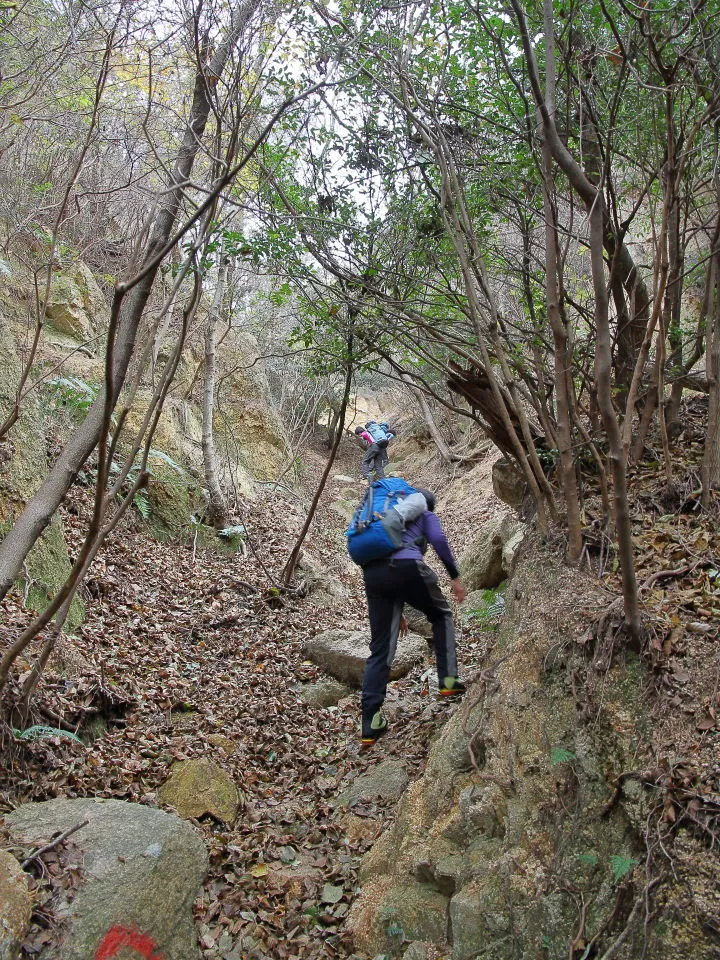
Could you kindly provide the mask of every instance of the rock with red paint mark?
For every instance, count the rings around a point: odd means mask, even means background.
[[[88,824],[73,833],[71,840],[83,852],[83,882],[67,909],[68,933],[54,955],[64,960],[110,960],[114,957],[144,957],[148,960],[198,960],[200,955],[191,909],[209,862],[204,844],[194,829],[180,818],[150,807],[114,800],[60,799],[23,805],[4,818],[13,845],[27,849],[46,843],[56,834],[87,820]]]
[[[27,931],[32,911],[32,898],[28,890],[27,876],[14,856],[6,850],[0,850],[0,960],[16,960],[20,955],[21,943]]]

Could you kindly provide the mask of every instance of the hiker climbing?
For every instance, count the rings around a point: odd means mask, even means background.
[[[363,479],[368,480],[385,478],[385,467],[389,460],[387,449],[390,440],[394,438],[395,434],[391,432],[388,424],[371,420],[366,423],[364,427],[359,426],[355,428],[355,433],[361,441],[367,444],[367,449],[361,464],[361,474]]]
[[[370,655],[365,666],[362,690],[362,746],[372,746],[388,729],[388,723],[381,710],[400,631],[405,628],[403,609],[405,602],[425,614],[433,629],[433,645],[438,675],[438,692],[441,697],[456,697],[465,692],[465,686],[459,678],[456,658],[454,625],[450,607],[440,588],[438,577],[422,558],[430,544],[450,575],[452,595],[458,604],[465,599],[465,592],[454,556],[440,522],[434,512],[435,498],[431,491],[415,489],[401,478],[387,478],[372,482],[347,531],[349,554],[362,567],[371,629]]]

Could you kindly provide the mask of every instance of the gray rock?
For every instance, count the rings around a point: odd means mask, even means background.
[[[409,630],[422,636],[428,639],[433,637],[433,633],[432,626],[423,613],[406,604],[404,610],[404,615],[407,621]]]
[[[6,850],[0,850],[0,960],[17,960],[20,956],[21,945],[29,927],[33,902],[28,887],[27,876],[14,856]]]
[[[409,783],[409,778],[404,766],[400,761],[392,760],[386,760],[355,779],[349,787],[340,794],[335,802],[336,806],[345,807],[361,800],[373,800],[379,798],[386,798],[393,802],[398,801]]]
[[[528,529],[526,525],[521,525],[509,538],[503,545],[502,556],[502,563],[503,569],[507,577],[511,577],[514,571],[518,552],[525,538]]]
[[[492,465],[492,479],[493,491],[498,498],[512,507],[518,508],[522,505],[527,489],[527,484],[521,472],[516,465],[506,458],[501,458]]]
[[[333,576],[323,564],[310,553],[304,552],[299,560],[296,570],[296,578],[304,583],[307,595],[317,594],[327,597],[338,599],[346,597],[348,593],[347,589],[337,577]]]
[[[428,956],[428,948],[425,944],[418,942],[410,943],[403,954],[403,960],[427,960]]]
[[[488,930],[484,921],[485,910],[478,900],[477,893],[470,887],[466,887],[450,900],[450,923],[453,940],[453,960],[469,960],[474,957],[486,947],[489,939]]]
[[[351,692],[349,687],[335,680],[323,680],[313,683],[304,684],[300,691],[300,695],[304,702],[313,707],[323,708],[334,706]]]
[[[516,539],[526,528],[521,522],[508,515],[503,515],[492,518],[482,526],[477,535],[470,543],[461,556],[460,567],[466,588],[470,591],[493,588],[497,586],[508,577],[510,570],[505,566],[506,561],[511,566],[522,538]],[[504,546],[515,540],[515,545],[504,559]]]
[[[484,786],[474,785],[464,788],[459,794],[459,809],[466,830],[469,836],[480,836],[490,838],[501,838],[505,835],[507,808],[505,797],[501,789],[495,783]]]
[[[73,834],[72,840],[83,852],[83,882],[69,908],[69,931],[59,950],[60,960],[86,960],[95,956],[103,943],[115,942],[120,949],[141,935],[154,943],[155,953],[175,960],[197,960],[199,953],[191,908],[207,867],[208,859],[204,844],[192,827],[176,817],[153,808],[115,800],[58,799],[46,802],[25,804],[6,816],[5,823],[13,843],[29,848],[49,841],[56,832],[66,830],[87,819],[88,824]]]
[[[430,885],[408,881],[402,884],[385,889],[381,883],[369,897],[355,903],[351,911],[349,925],[356,948],[371,954],[396,950],[403,942],[414,941],[440,943],[444,940],[446,932],[448,899]]]
[[[369,646],[370,638],[369,629],[365,628],[351,632],[344,630],[330,630],[309,639],[303,645],[303,652],[306,657],[341,682],[357,687],[361,686],[365,662],[369,654]],[[397,679],[407,674],[415,664],[422,661],[426,655],[427,645],[425,639],[413,633],[409,633],[404,638],[400,638],[391,670],[390,679]]]

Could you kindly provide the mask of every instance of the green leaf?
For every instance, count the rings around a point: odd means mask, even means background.
[[[623,855],[614,855],[610,857],[610,862],[613,874],[613,877],[616,882],[620,880],[629,873],[638,862],[637,860]]]
[[[598,862],[598,856],[594,853],[584,853],[578,855],[579,861],[583,863],[591,866],[595,866]]]
[[[569,762],[576,759],[575,754],[563,748],[556,747],[552,750],[550,755],[551,763],[555,765]]]

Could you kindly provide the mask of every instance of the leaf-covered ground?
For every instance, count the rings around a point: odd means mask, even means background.
[[[363,754],[358,747],[359,703],[355,694],[334,708],[310,709],[300,697],[300,684],[319,679],[319,670],[302,658],[301,643],[311,634],[333,627],[354,627],[366,620],[360,577],[344,559],[343,521],[330,505],[348,487],[337,481],[330,485],[306,548],[346,591],[322,606],[315,595],[278,597],[273,589],[301,521],[322,460],[315,454],[302,494],[267,488],[259,501],[243,513],[252,548],[244,558],[193,549],[192,543],[159,544],[133,520],[108,544],[86,583],[87,619],[61,662],[44,679],[31,721],[79,730],[86,743],[56,737],[19,743],[4,729],[3,805],[58,796],[110,796],[153,805],[174,761],[208,755],[232,775],[246,798],[237,823],[230,829],[208,820],[199,824],[211,854],[211,869],[196,908],[201,944],[207,957],[354,957],[343,923],[356,889],[358,860],[394,813],[392,803],[361,803],[346,812],[332,802],[356,776],[390,756],[403,763],[411,779],[421,774],[430,740],[453,708],[426,695],[422,667],[392,686],[387,706],[393,730],[374,750]],[[658,835],[669,845],[680,822],[715,843],[720,812],[719,648],[720,552],[715,505],[709,514],[700,509],[698,471],[702,448],[704,407],[686,410],[687,429],[673,450],[673,484],[668,488],[660,460],[649,458],[631,475],[634,529],[647,638],[642,657],[649,678],[643,695],[648,717],[640,769],[614,773],[639,777],[658,795]],[[71,839],[65,849],[48,854],[27,955],[56,940],[55,911],[67,890],[79,882]],[[589,548],[582,560],[607,587],[608,608],[619,592],[617,565],[608,535],[592,522],[597,502],[591,480],[584,490]],[[466,476],[445,519],[457,546],[498,506]],[[625,652],[611,622],[596,645],[585,637],[589,671],[584,695],[602,709],[604,670]],[[63,511],[71,549],[79,543],[88,492],[75,489]],[[472,679],[487,648],[487,637],[466,632],[458,644],[465,675]],[[0,642],[27,619],[18,595],[7,601]],[[334,472],[355,474],[356,451],[350,450]],[[438,465],[429,461],[415,479],[438,482]],[[96,716],[103,710],[111,718],[105,731]]]
[[[242,812],[232,829],[210,820],[199,824],[211,855],[211,869],[196,908],[201,943],[207,957],[345,957],[353,954],[342,927],[355,891],[358,861],[394,810],[381,802],[359,803],[350,810],[335,809],[332,801],[358,774],[389,757],[400,759],[412,780],[421,772],[430,740],[453,708],[427,695],[422,667],[393,686],[387,703],[392,730],[371,752],[359,750],[359,701],[355,694],[335,708],[309,708],[300,697],[300,684],[321,678],[316,667],[302,658],[301,645],[306,637],[332,627],[352,627],[366,620],[360,578],[344,557],[343,520],[328,505],[348,485],[330,484],[307,550],[347,591],[329,607],[318,607],[313,597],[277,596],[273,586],[304,516],[305,501],[285,490],[269,490],[243,515],[252,548],[245,557],[192,549],[192,544],[158,544],[133,520],[113,539],[90,572],[85,589],[87,616],[70,652],[44,679],[31,721],[77,730],[86,743],[56,736],[17,744],[4,731],[9,760],[3,798],[6,804],[56,797],[102,796],[152,804],[174,761],[209,756],[233,776],[245,799]],[[62,853],[52,852],[50,869],[41,885],[36,921],[26,952],[29,956],[53,938],[54,910],[78,872],[63,870]],[[71,550],[77,546],[88,507],[88,491],[75,489],[63,512]],[[478,637],[461,638],[462,659],[471,674],[482,648]],[[19,596],[10,599],[3,633],[8,634],[26,619]],[[111,716],[106,730],[96,715],[104,711]],[[338,465],[337,473],[355,469],[352,460]]]

